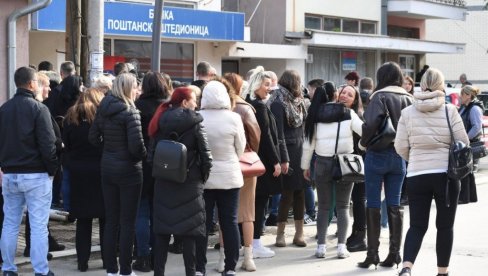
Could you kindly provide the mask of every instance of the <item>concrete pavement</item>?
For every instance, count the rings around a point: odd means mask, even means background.
[[[276,227],[268,227],[265,234],[262,238],[264,244],[271,247],[276,253],[275,258],[255,260],[258,271],[250,273],[238,269],[237,274],[244,275],[264,276],[271,275],[288,275],[292,276],[301,275],[333,275],[337,276],[356,275],[369,275],[390,276],[397,275],[397,269],[393,268],[363,269],[357,268],[356,263],[361,261],[365,258],[366,252],[352,253],[350,258],[341,260],[336,258],[336,246],[337,240],[333,234],[336,230],[336,225],[332,224],[329,228],[327,243],[328,251],[325,259],[318,259],[314,257],[316,243],[314,238],[316,231],[315,226],[306,226],[305,231],[308,247],[300,248],[291,245],[293,229],[292,223],[287,226],[287,241],[289,245],[284,248],[277,248],[273,246],[276,231]],[[487,218],[488,206],[488,157],[481,161],[480,170],[476,175],[478,196],[479,200],[476,204],[459,205],[456,219],[454,245],[450,268],[450,275],[475,276],[488,275],[488,222]],[[430,225],[413,271],[413,275],[432,276],[437,275],[435,248],[436,235],[435,226],[435,203],[432,207]],[[50,262],[50,268],[58,275],[86,275],[101,276],[106,274],[102,269],[102,265],[99,253],[94,253],[87,272],[81,273],[77,271],[76,257],[74,255],[56,258]],[[184,269],[182,255],[176,255],[169,253],[166,271],[166,276],[175,276],[184,275]],[[209,248],[208,255],[207,276],[220,275],[214,270],[218,257],[218,251]],[[388,252],[388,232],[381,232],[380,258],[384,259]],[[30,263],[19,266],[20,275],[33,275]],[[408,227],[408,207],[405,207],[405,213],[404,236]],[[150,273],[137,273],[137,275],[144,276],[154,274]],[[68,252],[59,252],[58,254],[74,253],[73,249]],[[240,267],[241,259],[238,265]]]

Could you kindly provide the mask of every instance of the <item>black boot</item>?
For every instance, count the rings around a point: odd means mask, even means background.
[[[346,245],[349,246],[349,244],[357,239],[357,233],[358,231],[354,229],[353,230],[351,234],[347,239],[346,241]]]
[[[49,248],[49,252],[62,251],[65,249],[65,245],[61,244],[58,243],[52,236],[50,232],[49,227],[48,228],[48,233]]]
[[[145,256],[139,257],[139,255],[136,259],[136,260],[132,265],[132,269],[135,270],[143,272],[149,272],[152,270],[151,267],[151,256]]]
[[[383,267],[393,267],[394,264],[396,264],[398,269],[398,265],[402,260],[400,254],[400,250],[402,237],[403,221],[403,208],[398,206],[388,206],[387,208],[389,228],[390,234],[390,240],[389,253],[385,260],[379,264]]]
[[[353,252],[366,251],[367,249],[367,245],[365,239],[366,235],[366,231],[364,230],[360,231],[356,231],[356,233],[353,239],[347,244],[347,248],[349,252]]]
[[[375,269],[379,262],[378,250],[379,246],[380,228],[381,228],[380,223],[381,217],[380,208],[367,208],[366,214],[367,224],[367,238],[368,242],[367,255],[366,259],[362,262],[358,263],[358,267],[365,268],[369,268],[370,265],[375,265]]]

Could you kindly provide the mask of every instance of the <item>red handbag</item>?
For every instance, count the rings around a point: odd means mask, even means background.
[[[253,151],[245,151],[239,160],[242,173],[244,177],[252,177],[259,176],[263,175],[266,171],[264,164],[261,161],[257,153]]]

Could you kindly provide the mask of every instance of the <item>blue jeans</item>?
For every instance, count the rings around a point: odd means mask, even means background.
[[[388,206],[399,206],[400,202],[400,195],[404,177],[406,173],[406,166],[405,162],[396,152],[393,148],[390,148],[379,152],[371,151],[367,151],[365,161],[365,178],[367,202],[367,208],[381,208],[381,189],[383,183],[385,194],[385,199]]]
[[[306,208],[305,212],[308,216],[313,217],[315,217],[316,214],[315,209],[315,194],[313,189],[311,185],[308,185],[305,189],[305,208]]]
[[[64,166],[63,169],[62,183],[61,186],[63,202],[63,207],[65,211],[69,212],[70,210],[70,174],[68,169]]]
[[[206,219],[207,235],[204,237],[197,237],[196,244],[196,270],[205,274],[207,261],[206,254],[207,252],[209,231],[212,226],[212,217],[214,210],[214,206],[217,206],[218,210],[219,223],[224,242],[225,262],[225,271],[236,270],[237,262],[239,258],[239,252],[240,242],[239,231],[237,221],[237,217],[240,188],[226,190],[222,189],[204,189],[204,195],[206,214]]]
[[[271,197],[271,207],[269,212],[270,216],[271,214],[277,216],[278,214],[279,205],[281,198],[281,194],[276,194]]]
[[[136,230],[137,252],[137,257],[145,257],[150,255],[150,248],[151,234],[152,232],[150,219],[151,215],[150,205],[148,197],[143,197],[140,201],[137,215],[136,220]]]
[[[5,217],[4,218],[2,235],[1,240],[1,249],[3,261],[2,271],[17,271],[17,267],[15,264],[15,255],[17,247],[17,241],[24,207],[27,203],[27,209],[29,213],[30,226],[31,230],[31,247],[30,251],[31,261],[35,273],[46,274],[49,272],[48,262],[46,258],[48,251],[48,233],[47,226],[49,219],[49,215],[52,198],[52,182],[47,173],[32,173],[28,174],[4,174],[3,179],[3,192],[4,204],[3,208]]]
[[[388,226],[388,220],[387,209],[386,200],[383,200],[381,204],[381,225],[383,228],[387,228]]]

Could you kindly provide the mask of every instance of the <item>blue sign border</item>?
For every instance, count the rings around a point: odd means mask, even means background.
[[[221,12],[198,10],[170,7],[164,7],[163,12],[162,38],[176,38],[201,40],[240,41],[244,40],[244,13]],[[139,36],[144,37],[150,37],[152,34],[152,25],[154,10],[154,6],[145,4],[118,2],[104,2],[104,31],[105,35]],[[66,7],[66,0],[53,0],[51,5],[35,13],[33,17],[32,29],[36,30],[57,31],[64,32],[66,23],[65,13]]]

